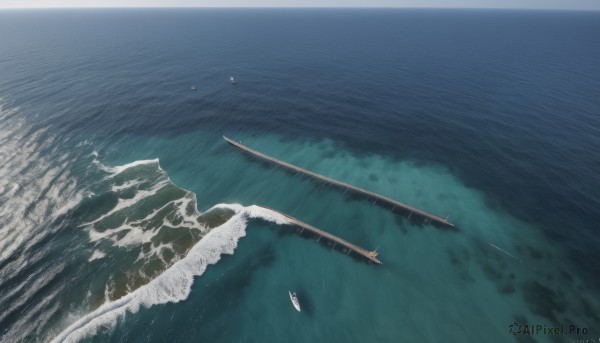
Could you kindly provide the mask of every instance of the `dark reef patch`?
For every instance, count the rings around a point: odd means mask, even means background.
[[[467,270],[463,270],[459,271],[459,276],[460,280],[466,283],[471,283],[475,282],[475,280],[470,274]]]
[[[561,271],[561,275],[563,279],[571,283],[573,282],[573,278],[572,275],[565,271]]]
[[[565,312],[567,307],[566,305],[566,301],[562,293],[558,293],[536,281],[523,284],[523,294],[525,302],[528,303],[533,313],[534,313],[548,319],[554,323],[558,323],[557,314]]]
[[[527,248],[531,257],[534,259],[538,260],[542,258],[542,254],[537,250],[530,246],[527,246]]]
[[[516,289],[513,284],[507,283],[504,284],[498,287],[499,292],[502,294],[511,294],[516,292]]]
[[[583,310],[584,315],[588,318],[593,318],[596,322],[600,322],[600,317],[597,312],[592,307],[585,299],[581,299],[581,306]]]
[[[495,269],[490,265],[485,263],[482,267],[482,269],[487,278],[495,282],[502,280],[503,276],[503,274],[499,271]]]
[[[451,250],[447,251],[447,252],[449,256],[449,261],[455,266],[461,266],[462,264],[462,263],[458,258],[456,254]]]
[[[330,159],[335,158],[337,154],[336,153],[335,151],[325,151],[320,154],[320,157],[323,159]]]
[[[466,283],[471,283],[476,281],[469,272],[467,263],[470,259],[468,251],[464,248],[457,251],[448,249],[447,252],[449,261],[453,265],[460,280]]]

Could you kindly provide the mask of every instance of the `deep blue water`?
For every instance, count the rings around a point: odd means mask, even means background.
[[[81,330],[92,341],[264,342],[295,341],[515,341],[507,329],[510,322],[587,326],[592,333],[578,337],[599,339],[600,261],[598,222],[600,211],[600,12],[457,10],[391,10],[159,9],[155,10],[0,10],[0,237],[0,341],[49,341],[88,313]],[[444,232],[392,214],[365,201],[349,198],[340,192],[245,157],[222,141],[223,134],[284,160],[450,218],[461,230],[457,233]],[[270,206],[371,249],[380,247],[382,267],[367,265],[292,234],[289,228],[255,219],[234,227],[232,213],[201,213],[220,203]],[[233,241],[206,251],[225,251],[237,243],[234,255],[224,255],[219,262],[189,254],[202,244],[227,241],[204,235],[215,227]],[[296,288],[306,311],[293,313],[286,292]],[[193,266],[209,266],[194,272],[172,263],[187,258]],[[95,315],[102,304],[126,315]],[[536,342],[554,341],[550,336],[535,336]],[[227,82],[231,74],[240,82],[234,86]],[[170,278],[168,270],[184,273]]]

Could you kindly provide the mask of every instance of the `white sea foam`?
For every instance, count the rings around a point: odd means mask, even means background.
[[[246,210],[250,218],[254,218],[261,219],[268,221],[273,222],[280,225],[289,224],[290,220],[283,215],[279,213],[260,206],[253,205],[246,208]]]
[[[124,183],[120,185],[114,185],[111,187],[111,191],[116,192],[117,192],[130,188],[138,186],[144,181],[137,179],[135,180],[131,180]]]
[[[28,306],[28,311],[19,314],[17,319],[3,334],[1,341],[13,342],[21,340],[32,330],[39,314],[59,294],[58,289],[52,290],[50,294],[44,293],[59,275],[65,264],[58,262],[48,266],[44,264],[47,251],[43,249],[30,249],[46,237],[54,233],[61,225],[49,225],[61,215],[66,213],[79,204],[83,194],[77,187],[77,183],[69,173],[69,165],[73,157],[58,149],[48,149],[52,144],[63,146],[57,137],[51,134],[47,128],[36,129],[32,130],[28,122],[21,116],[18,108],[5,110],[0,102],[0,169],[0,262],[6,262],[0,272],[1,288],[6,288],[0,296],[0,301],[3,305],[3,310],[0,314],[0,324],[21,310],[29,300],[43,293],[44,297],[36,300],[36,306]],[[27,278],[14,278],[24,270],[28,270]],[[39,325],[36,330],[43,326]]]
[[[209,232],[194,246],[190,250],[187,255],[147,284],[115,301],[108,302],[71,324],[56,337],[52,342],[77,342],[84,338],[97,333],[98,329],[104,327],[112,327],[120,316],[124,316],[127,312],[135,313],[139,310],[140,306],[149,307],[154,305],[185,300],[189,294],[195,277],[203,274],[207,266],[219,262],[221,254],[233,254],[239,239],[245,236],[246,222],[248,218],[259,218],[280,224],[284,224],[289,221],[283,216],[267,209],[256,206],[243,207],[239,205],[220,204],[210,209],[223,208],[234,210],[235,214],[225,223]]]
[[[81,194],[73,180],[68,173],[69,155],[62,153],[52,153],[44,150],[52,144],[57,141],[57,137],[51,136],[46,128],[32,130],[24,119],[17,115],[21,111],[17,108],[5,109],[0,101],[0,104],[0,136],[0,261],[4,260],[13,254],[21,247],[33,245],[39,239],[50,233],[45,224],[49,221],[56,219],[56,214],[64,213],[77,204],[73,199],[81,199]]]
[[[101,183],[105,190],[118,197],[116,205],[105,213],[86,223],[82,224],[88,231],[90,242],[97,243],[108,240],[116,247],[132,249],[144,246],[140,251],[137,260],[149,261],[153,256],[163,261],[167,267],[183,256],[175,252],[171,242],[164,242],[160,239],[155,241],[150,245],[146,245],[157,235],[161,233],[163,228],[170,230],[180,230],[181,234],[194,231],[203,234],[207,229],[197,220],[200,215],[196,209],[196,198],[195,194],[180,188],[173,184],[166,173],[161,167],[158,159],[131,162],[125,165],[116,167],[106,167],[99,162],[95,163],[103,170],[109,173]],[[114,177],[120,173],[141,165],[152,165],[153,168],[141,170],[137,173],[128,174],[126,179]],[[168,258],[169,262],[165,261],[164,254],[171,256],[175,254],[175,259]],[[144,202],[153,204],[157,208],[150,208],[144,206]],[[170,197],[180,191],[182,196],[174,199]],[[143,269],[135,272],[143,276]],[[124,194],[127,198],[121,198]]]
[[[118,205],[106,214],[95,220],[84,225],[90,226],[89,233],[90,242],[97,242],[104,239],[108,239],[112,241],[115,246],[126,248],[126,247],[139,245],[150,241],[156,235],[160,228],[149,229],[142,224],[155,218],[160,212],[169,207],[174,207],[177,213],[181,218],[183,223],[202,232],[206,232],[206,228],[199,224],[196,218],[200,214],[195,212],[191,215],[186,215],[185,212],[187,207],[191,202],[196,200],[194,193],[188,193],[185,197],[168,202],[160,208],[156,209],[142,219],[131,221],[127,220],[116,228],[99,231],[94,229],[92,225],[111,215],[136,204],[141,200],[153,194],[153,191],[143,191],[141,196],[136,195],[134,198],[127,200],[126,205]],[[139,259],[147,258],[153,255],[160,256],[160,250],[165,247],[171,247],[167,244],[159,244],[161,245],[151,247],[150,251],[144,253],[140,253]],[[165,225],[173,227],[177,226],[166,218],[160,218],[163,227]],[[119,234],[125,232],[124,236]],[[239,206],[238,210],[242,210]]]
[[[62,263],[51,266],[47,266],[44,270],[40,269],[35,272],[37,274],[31,275],[30,279],[23,281],[19,286],[15,287],[17,291],[1,299],[5,301],[14,295],[18,295],[16,302],[12,303],[11,309],[6,310],[0,314],[0,322],[4,320],[6,316],[12,313],[12,310],[22,306],[40,289],[52,282],[60,271],[64,268],[65,264]],[[20,291],[24,289],[24,293]]]
[[[117,204],[109,211],[93,221],[83,225],[88,225],[93,224],[99,222],[108,217],[120,211],[128,208],[132,206],[137,204],[144,199],[149,197],[155,195],[157,191],[168,184],[168,181],[164,181],[159,183],[155,185],[149,190],[141,190],[137,192],[133,198],[129,199],[119,199]]]
[[[60,303],[56,303],[52,306],[49,306],[57,296],[63,289],[59,288],[54,290],[49,294],[45,296],[38,302],[30,307],[23,315],[18,318],[12,326],[12,329],[7,336],[3,337],[8,342],[12,342],[23,341],[21,334],[30,330],[32,326],[32,323],[37,321],[41,323],[47,322],[43,318],[49,318],[53,313],[60,309]],[[37,330],[41,330],[41,326],[38,326]]]
[[[108,167],[97,161],[98,152],[92,153],[95,165],[108,174],[98,185],[85,190],[69,174],[69,165],[74,161],[73,157],[49,148],[51,143],[58,144],[60,140],[44,128],[31,131],[25,121],[12,115],[9,123],[0,121],[0,220],[0,262],[22,247],[30,247],[52,232],[45,223],[55,220],[79,204],[87,194],[112,192],[117,198],[116,205],[87,223],[90,240],[97,243],[87,261],[110,258],[104,245],[110,239],[116,247],[139,247],[151,241],[162,227],[183,232],[201,232],[201,239],[187,251],[173,258],[172,254],[164,255],[165,250],[172,249],[169,242],[154,242],[148,249],[140,249],[140,258],[145,260],[154,255],[164,261],[166,269],[157,274],[146,276],[154,279],[117,300],[112,300],[116,292],[122,292],[121,280],[109,278],[105,289],[106,303],[90,313],[66,320],[72,324],[56,337],[55,341],[73,342],[96,332],[99,328],[113,325],[118,317],[138,310],[141,305],[147,307],[157,304],[182,301],[188,297],[195,276],[201,275],[208,265],[216,263],[222,254],[232,254],[239,239],[245,235],[246,221],[250,218],[260,218],[280,224],[287,222],[285,217],[256,206],[244,207],[240,205],[217,205],[208,211],[220,208],[233,210],[235,214],[224,224],[211,230],[199,223],[195,194],[176,187],[160,167],[158,159],[138,161],[115,167]],[[58,264],[47,276],[25,281],[1,298],[11,300],[11,309],[22,304],[18,299],[29,299],[57,275],[63,266]],[[26,259],[19,256],[2,271],[4,277],[8,279],[21,268],[43,259],[45,251],[33,252]],[[56,311],[62,293],[53,292],[44,297],[44,306],[53,307],[52,314]],[[154,165],[159,169],[143,168],[138,172],[123,174],[126,170],[144,165]],[[17,339],[24,333],[12,330],[6,334]],[[144,277],[146,270],[135,271]],[[0,117],[7,114],[0,107]],[[34,330],[41,330],[41,325]]]
[[[104,258],[106,255],[105,253],[99,250],[94,250],[91,257],[87,260],[90,262],[95,260]]]
[[[158,164],[160,160],[156,159],[151,159],[153,160],[141,160],[132,162],[124,165],[113,167],[108,167],[97,161],[95,161],[98,165],[100,169],[113,175],[110,176],[114,176],[117,175],[130,168],[135,167],[141,165],[154,164]]]

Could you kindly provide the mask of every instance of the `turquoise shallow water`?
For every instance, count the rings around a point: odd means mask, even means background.
[[[550,12],[429,11],[153,11],[0,12],[0,42],[6,49],[0,60],[0,141],[0,221],[0,341],[5,342],[87,341],[102,342],[279,342],[340,341],[557,342],[598,337],[597,233],[594,220],[597,215],[598,122],[594,114],[599,105],[592,91],[599,84],[598,45],[591,32],[597,27],[597,14]],[[224,134],[264,153],[318,173],[371,190],[450,219],[460,230],[455,232],[424,225],[331,187],[248,157],[222,140]],[[370,265],[299,234],[274,214],[261,211],[251,205],[269,206],[380,254],[381,266]],[[512,335],[508,328],[511,324],[576,325],[589,331],[575,335]],[[286,291],[296,290],[304,312],[294,312]],[[230,73],[239,78],[236,87],[226,83]],[[30,24],[46,30],[33,32]]]
[[[408,336],[427,341],[446,339],[453,341],[478,340],[507,341],[507,325],[497,325],[523,318],[533,322],[548,322],[547,316],[564,315],[574,322],[587,322],[591,318],[584,308],[597,308],[596,298],[585,291],[586,283],[564,262],[566,257],[558,244],[547,239],[539,228],[526,223],[491,205],[480,191],[467,187],[442,166],[395,160],[376,154],[358,156],[349,151],[341,150],[328,140],[317,142],[283,141],[273,134],[244,138],[244,144],[323,174],[367,188],[443,215],[449,213],[461,232],[452,232],[412,223],[362,199],[353,199],[330,187],[286,172],[250,158],[221,140],[216,145],[199,134],[148,142],[142,149],[150,155],[124,158],[129,160],[160,156],[163,148],[173,161],[180,161],[190,152],[173,148],[182,142],[194,148],[205,144],[207,154],[215,157],[186,162],[185,168],[160,162],[176,184],[196,184],[200,210],[206,209],[220,199],[226,203],[259,204],[273,207],[370,249],[378,249],[383,266],[376,266],[357,261],[314,241],[297,236],[292,228],[251,221],[233,256],[227,256],[196,281],[183,309],[176,305],[141,310],[136,318],[126,319],[112,335],[118,337],[136,337],[135,322],[149,339],[158,331],[145,332],[143,323],[155,323],[157,331],[166,330],[173,338],[188,337],[220,341],[284,340],[291,334],[306,340],[368,340],[393,341]],[[306,310],[301,316],[290,310],[286,291],[296,289]],[[556,311],[568,303],[575,303],[580,308],[565,312]],[[540,294],[549,289],[561,289],[560,294]],[[189,328],[182,331],[171,329],[182,324]],[[227,192],[217,185],[222,182],[228,183]],[[236,326],[236,334],[227,330],[232,325]],[[238,172],[241,165],[245,171],[242,177]],[[139,147],[135,139],[127,143]],[[212,317],[213,310],[222,314]],[[178,173],[177,169],[194,172]]]

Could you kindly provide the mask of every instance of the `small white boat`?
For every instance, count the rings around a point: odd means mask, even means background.
[[[195,90],[198,88],[195,86],[191,86],[190,90],[191,88],[191,90]]]
[[[235,84],[237,84],[237,82],[232,75],[231,77],[230,75],[229,81],[230,79],[230,83]]]
[[[296,294],[294,291],[293,293],[288,291],[290,298],[291,301],[293,305],[298,312],[301,312],[301,308]]]

